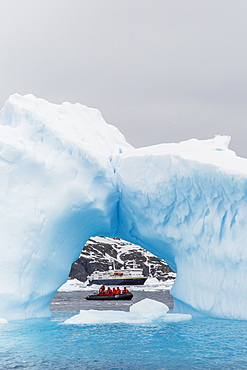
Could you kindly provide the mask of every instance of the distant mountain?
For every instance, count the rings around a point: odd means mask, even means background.
[[[81,281],[86,281],[88,275],[89,275],[96,270],[101,271],[108,271],[110,266],[120,269],[119,268],[131,266],[135,263],[138,268],[143,268],[144,275],[155,277],[161,280],[165,280],[169,278],[175,278],[175,274],[165,261],[158,258],[149,252],[138,246],[118,238],[98,237],[93,237],[88,240],[80,256],[72,265],[70,274],[70,278],[75,278]]]

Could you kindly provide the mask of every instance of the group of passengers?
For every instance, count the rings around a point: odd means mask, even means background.
[[[125,293],[130,293],[130,292],[126,287],[121,291],[119,287],[115,288],[115,287],[112,289],[109,287],[106,289],[105,285],[102,285],[99,289],[99,295],[117,295]]]

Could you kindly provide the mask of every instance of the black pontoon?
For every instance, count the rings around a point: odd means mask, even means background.
[[[133,294],[129,292],[130,293],[124,293],[113,295],[102,295],[98,294],[90,295],[86,297],[85,298],[85,299],[90,300],[131,300],[133,296]]]

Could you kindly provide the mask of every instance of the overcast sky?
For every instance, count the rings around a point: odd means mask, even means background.
[[[100,109],[105,121],[118,127],[130,143],[136,147],[151,145],[164,142],[177,142],[191,138],[208,139],[217,134],[231,135],[232,139],[230,146],[239,155],[247,158],[247,20],[247,0],[68,0],[0,0],[0,107],[10,95],[16,92],[22,94],[30,93],[54,103],[60,103],[64,101],[76,102]]]

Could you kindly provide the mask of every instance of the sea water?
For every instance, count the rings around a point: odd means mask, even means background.
[[[0,369],[128,369],[165,369],[247,369],[247,322],[234,320],[196,319],[187,322],[173,323],[141,324],[68,325],[62,324],[66,319],[78,313],[78,309],[121,309],[128,310],[132,302],[114,302],[114,308],[109,306],[110,302],[97,302],[97,308],[92,302],[84,299],[88,293],[78,292],[71,293],[58,293],[53,300],[51,306],[53,316],[49,318],[15,321],[0,325],[1,334],[0,339]],[[147,297],[162,301],[171,308],[172,300],[168,292],[135,292],[134,297],[137,301]],[[70,309],[76,307],[75,312]]]

